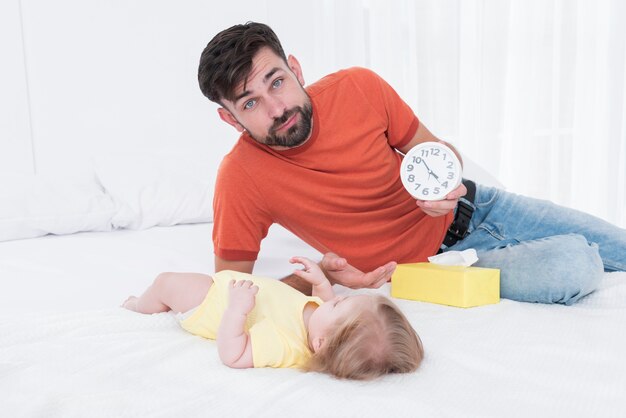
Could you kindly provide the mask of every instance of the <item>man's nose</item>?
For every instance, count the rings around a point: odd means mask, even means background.
[[[268,113],[270,117],[274,119],[283,116],[285,112],[286,108],[285,104],[281,99],[276,97],[272,97],[272,98],[265,100],[268,105]]]

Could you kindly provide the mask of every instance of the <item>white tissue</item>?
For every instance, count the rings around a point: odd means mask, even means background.
[[[475,263],[478,259],[477,254],[475,249],[471,248],[463,251],[450,251],[433,256],[427,258],[429,261],[434,264],[453,266],[470,266]]]

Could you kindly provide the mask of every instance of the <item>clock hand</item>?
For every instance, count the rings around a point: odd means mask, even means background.
[[[439,184],[441,184],[441,183],[438,176],[433,172],[431,171],[428,173],[433,175],[432,176],[436,179]]]
[[[429,175],[429,177],[430,179],[431,171],[426,163],[423,158],[419,158],[419,160],[418,164],[421,163],[423,163],[425,167],[426,168]]]
[[[421,160],[427,169],[430,175],[431,172],[432,174],[432,169],[431,171],[429,167],[423,158]]]
[[[439,182],[439,177],[431,170],[427,164],[424,159],[421,159],[421,162],[423,162],[428,171],[429,177],[429,179],[431,175],[436,179],[439,184],[441,184],[440,180]]]

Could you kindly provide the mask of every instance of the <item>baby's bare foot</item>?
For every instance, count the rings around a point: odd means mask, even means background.
[[[122,304],[122,307],[136,312],[137,310],[137,302],[138,298],[134,296],[129,296],[126,301]]]

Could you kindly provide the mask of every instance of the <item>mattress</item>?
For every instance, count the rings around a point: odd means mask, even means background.
[[[183,332],[172,314],[141,315],[118,307],[129,294],[139,294],[160,271],[195,271],[212,273],[211,223],[133,231],[93,232],[0,242],[0,399],[2,417],[122,417],[126,416],[235,417],[473,417],[582,416],[623,417],[626,413],[626,273],[607,273],[596,291],[573,306],[531,304],[502,300],[499,304],[467,309],[395,299],[423,340],[426,356],[417,373],[385,377],[371,382],[341,381],[328,376],[288,369],[230,369],[220,363],[215,343]],[[281,228],[273,227],[264,243],[254,273],[280,278],[294,269],[287,261],[292,254],[320,258],[318,253]],[[377,290],[359,290],[389,294],[389,285]],[[336,286],[338,293],[349,293],[348,289]]]

